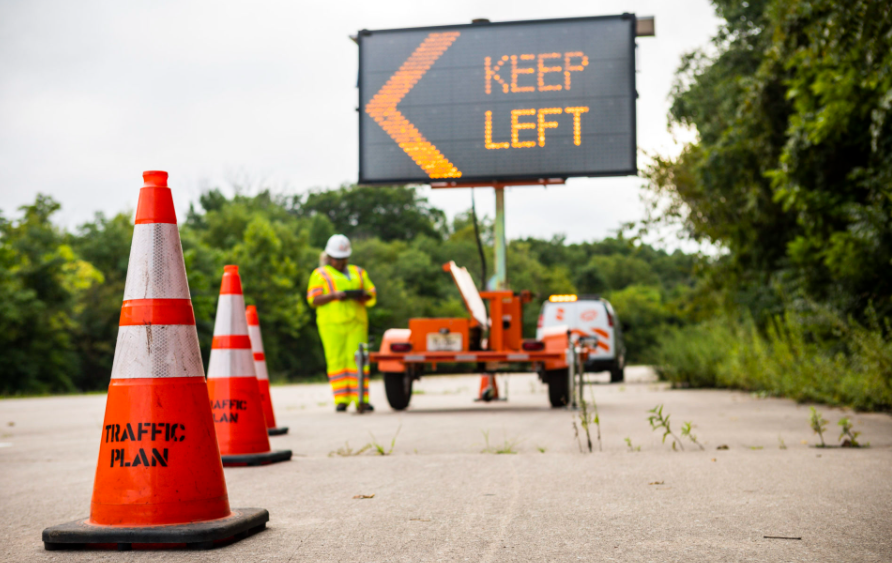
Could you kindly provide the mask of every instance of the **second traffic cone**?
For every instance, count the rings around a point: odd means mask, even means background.
[[[494,374],[481,374],[479,395],[477,400],[487,402],[499,399],[498,387]]]
[[[250,466],[263,465],[291,459],[293,453],[289,450],[271,451],[258,383],[256,378],[252,348],[247,326],[244,299],[237,265],[226,265],[224,269],[216,317],[212,347],[208,369],[208,386],[217,439],[224,466]]]
[[[288,427],[277,427],[271,400],[270,386],[264,350],[256,306],[251,305],[246,308],[246,316],[253,354],[256,375],[269,437],[288,433]]]
[[[118,549],[174,544],[202,548],[212,547],[218,542],[238,539],[263,528],[270,517],[266,509],[231,509],[216,441],[175,212],[166,172],[144,172],[145,185],[140,191],[116,345],[89,518],[45,529],[42,538],[48,550],[117,544]]]

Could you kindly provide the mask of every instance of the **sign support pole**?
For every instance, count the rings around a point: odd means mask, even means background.
[[[495,290],[501,290],[508,289],[507,280],[507,269],[506,262],[507,246],[505,224],[504,193],[504,186],[494,185],[495,195],[496,201],[494,233],[495,275]]]
[[[565,178],[543,178],[535,180],[512,180],[500,182],[461,182],[451,181],[431,182],[430,186],[434,189],[491,187],[495,190],[496,206],[496,214],[494,228],[495,275],[493,279],[494,290],[504,290],[508,289],[506,258],[507,254],[507,244],[505,224],[505,212],[504,187],[509,186],[537,186],[560,185],[565,183]]]

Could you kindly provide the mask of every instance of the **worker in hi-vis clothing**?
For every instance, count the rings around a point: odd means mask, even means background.
[[[329,381],[333,392],[337,412],[345,412],[350,403],[358,401],[358,373],[354,356],[360,344],[368,342],[368,318],[366,308],[376,305],[376,290],[364,269],[347,263],[352,251],[349,239],[341,234],[335,234],[328,240],[318,268],[310,276],[307,297],[309,304],[316,309],[318,330],[323,344]],[[368,402],[368,380],[366,376],[364,396]],[[373,410],[372,405],[366,403],[365,410]],[[368,375],[368,365],[364,371]]]

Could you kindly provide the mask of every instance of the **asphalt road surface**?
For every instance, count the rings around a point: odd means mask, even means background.
[[[289,435],[270,438],[274,448],[291,448],[294,460],[260,468],[226,468],[225,473],[232,507],[266,507],[271,515],[267,530],[235,544],[210,551],[98,552],[46,552],[41,541],[42,529],[88,515],[104,412],[105,395],[3,400],[0,409],[0,561],[342,561],[346,562],[507,561],[892,561],[892,418],[882,414],[857,414],[819,407],[830,423],[826,440],[837,444],[838,419],[848,414],[870,449],[817,449],[808,422],[809,406],[738,392],[670,389],[654,380],[646,368],[629,368],[625,384],[606,384],[601,376],[589,388],[599,404],[601,447],[593,431],[594,453],[580,453],[571,411],[548,408],[547,389],[532,376],[511,376],[507,403],[473,403],[478,381],[472,377],[428,377],[417,384],[411,407],[402,413],[389,410],[381,382],[372,382],[371,398],[378,410],[371,415],[335,414],[327,385],[274,386],[273,399],[279,424],[291,427]],[[684,451],[675,451],[649,426],[646,410],[662,403],[676,435],[687,420],[704,450],[684,438]],[[338,456],[338,449],[356,451],[374,439],[387,448],[399,429],[392,455]]]

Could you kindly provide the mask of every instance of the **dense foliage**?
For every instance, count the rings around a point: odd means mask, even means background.
[[[655,157],[648,173],[654,196],[647,225],[678,222],[692,238],[714,244],[726,252],[705,274],[703,288],[709,289],[731,323],[755,322],[756,337],[764,339],[765,362],[744,362],[737,377],[721,377],[706,369],[684,379],[673,364],[683,357],[695,358],[697,346],[711,353],[699,355],[704,364],[729,358],[705,343],[718,337],[712,330],[689,329],[687,338],[668,338],[663,348],[664,374],[691,384],[725,384],[829,401],[832,393],[808,392],[805,378],[794,385],[780,384],[778,377],[764,377],[773,360],[785,355],[787,335],[797,335],[817,357],[810,360],[862,365],[853,377],[878,381],[887,389],[880,404],[851,399],[851,404],[890,409],[889,391],[892,374],[889,362],[862,361],[867,350],[850,344],[859,327],[867,327],[881,343],[888,343],[888,324],[892,311],[892,88],[892,4],[875,0],[712,0],[724,22],[708,51],[697,51],[683,57],[672,99],[670,125],[695,129],[699,137],[674,158]],[[828,315],[837,320],[828,324],[814,320]],[[855,397],[839,388],[836,397]],[[839,373],[828,380],[843,381]],[[738,340],[739,332],[725,337]]]
[[[712,56],[699,50],[684,57],[673,96],[670,123],[695,128],[700,138],[675,158],[656,158],[648,173],[656,195],[651,221],[680,221],[692,238],[709,241],[729,251],[720,271],[726,286],[746,296],[753,315],[777,312],[779,289],[791,296],[801,294],[829,304],[843,313],[861,317],[870,303],[884,317],[892,311],[892,151],[892,4],[867,0],[840,3],[829,0],[713,0],[725,22],[713,42]]]
[[[254,196],[225,197],[219,190],[209,190],[181,217],[180,232],[201,347],[207,362],[223,264],[239,264],[247,302],[258,306],[271,376],[278,380],[318,378],[324,374],[324,361],[311,310],[304,300],[308,278],[329,235],[342,231],[354,240],[353,262],[366,267],[379,290],[379,305],[370,311],[371,334],[378,343],[385,328],[404,327],[412,316],[466,316],[460,295],[441,266],[450,259],[467,266],[478,283],[483,273],[470,214],[459,215],[448,225],[444,215],[410,188],[345,187],[289,197],[275,196],[265,190]],[[105,389],[110,376],[133,229],[130,212],[109,218],[101,214],[69,234],[52,224],[52,215],[60,206],[42,195],[33,206],[24,207],[18,217],[0,220],[0,325],[2,329],[0,392],[6,394]],[[693,258],[680,252],[669,254],[619,238],[584,244],[568,244],[560,237],[549,241],[530,239],[510,242],[508,268],[512,287],[532,290],[541,300],[551,293],[600,293],[614,300],[626,326],[630,360],[646,360],[661,330],[680,319],[674,303],[691,291]],[[525,313],[525,334],[534,334],[539,304],[531,305]],[[492,224],[485,219],[480,224],[487,259],[491,259]]]

